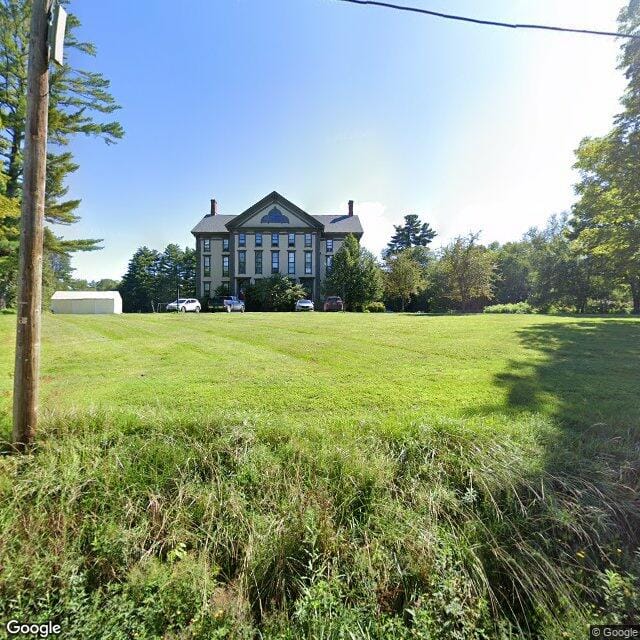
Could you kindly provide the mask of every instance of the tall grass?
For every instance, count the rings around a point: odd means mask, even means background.
[[[619,621],[637,613],[637,535],[640,511],[633,483],[638,481],[638,469],[627,469],[623,476],[613,454],[637,445],[632,438],[607,443],[607,450],[589,470],[580,470],[578,451],[556,451],[552,468],[547,461],[557,433],[543,418],[522,418],[517,440],[477,422],[441,421],[392,432],[305,433],[271,424],[212,420],[204,415],[187,418],[161,413],[132,414],[84,413],[50,416],[42,440],[31,455],[0,457],[0,619],[58,619],[67,638],[450,638],[581,637],[588,622]]]

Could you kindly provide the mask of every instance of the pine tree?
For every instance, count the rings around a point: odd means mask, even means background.
[[[101,138],[108,144],[115,142],[123,136],[123,129],[117,121],[100,122],[95,117],[114,113],[119,107],[109,92],[109,81],[100,74],[75,68],[67,64],[50,69],[49,140],[49,152],[47,158],[45,217],[48,223],[71,225],[79,219],[76,213],[80,200],[66,199],[68,188],[65,184],[66,177],[78,169],[71,153],[63,149],[73,136],[80,134]],[[0,67],[0,155],[6,178],[0,186],[0,194],[12,200],[20,200],[23,168],[23,149],[25,136],[27,69],[31,0],[0,0],[0,58],[4,62]],[[53,255],[68,255],[73,252],[100,249],[99,240],[65,240],[55,235],[48,229],[45,236],[45,274],[55,268]],[[76,33],[80,23],[74,15],[69,14],[64,48],[92,56],[96,55],[94,45],[79,40]],[[0,281],[11,277],[8,267],[0,262]]]
[[[438,234],[427,223],[423,223],[416,214],[410,214],[405,216],[403,225],[394,225],[395,233],[388,244],[386,253],[391,254],[397,253],[405,249],[417,246],[428,246]]]
[[[142,246],[134,254],[129,263],[127,271],[123,277],[119,289],[123,299],[123,312],[152,312],[155,308],[155,303],[159,302],[156,292],[160,254],[156,251]]]

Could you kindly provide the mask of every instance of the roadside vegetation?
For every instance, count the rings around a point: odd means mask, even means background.
[[[570,638],[583,636],[587,623],[627,621],[638,615],[638,424],[636,371],[640,361],[640,322],[630,319],[571,319],[529,315],[428,317],[406,315],[294,314],[196,315],[192,316],[46,317],[44,339],[44,430],[32,455],[0,457],[0,616],[61,620],[66,637],[299,638]],[[10,373],[14,318],[0,316],[0,366]],[[10,375],[5,375],[0,389],[3,431],[8,439]]]

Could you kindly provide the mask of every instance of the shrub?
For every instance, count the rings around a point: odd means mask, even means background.
[[[516,303],[512,303],[491,305],[484,308],[484,313],[503,314],[530,314],[535,312],[534,308],[527,302],[520,302]]]
[[[258,279],[255,284],[247,286],[245,290],[245,303],[248,311],[293,311],[295,302],[300,299],[306,298],[307,294],[305,290],[301,285],[296,283],[290,278],[281,274],[276,274],[266,278]]]
[[[383,302],[373,302],[369,303],[366,307],[366,310],[372,313],[383,313],[387,310]]]

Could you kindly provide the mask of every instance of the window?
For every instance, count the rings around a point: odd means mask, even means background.
[[[327,255],[325,258],[325,266],[326,274],[328,274],[331,272],[333,264],[333,255]]]
[[[209,297],[210,295],[210,291],[211,283],[209,282],[204,282],[204,286],[203,289],[204,293],[204,297]]]
[[[304,273],[307,275],[312,274],[312,252],[310,251],[305,251],[304,269]]]
[[[263,253],[260,249],[260,251],[255,251],[255,273],[258,274],[262,274],[263,272]]]
[[[294,275],[296,271],[295,264],[295,251],[289,251],[288,254],[288,274],[290,275]]]
[[[272,265],[271,266],[271,270],[272,274],[275,274],[279,273],[279,251],[272,251],[271,254],[271,261]]]
[[[274,247],[278,247],[279,245],[279,234],[277,233],[272,233],[271,236],[271,246]]]
[[[205,277],[210,277],[211,275],[211,256],[204,256],[203,271],[204,278]]]
[[[229,277],[229,256],[223,256],[222,261],[222,276],[225,277]]]
[[[291,233],[288,233],[288,246],[290,247],[294,247],[295,245],[295,235],[297,234],[289,232]]]
[[[312,234],[310,233],[305,233],[304,238],[304,244],[305,248],[310,248],[312,245]]]
[[[229,238],[223,238],[223,252],[228,252],[229,250]]]
[[[332,253],[333,251],[333,239],[327,239],[326,242],[326,253]]]
[[[241,274],[245,274],[246,272],[246,251],[239,251],[238,254],[238,273]]]
[[[245,247],[246,245],[246,234],[244,233],[239,233],[238,236],[238,246],[241,247]]]
[[[203,251],[207,253],[211,251],[211,240],[207,238],[203,240]]]
[[[260,232],[256,232],[255,235],[255,246],[258,247],[262,247],[263,243],[262,233]]]

